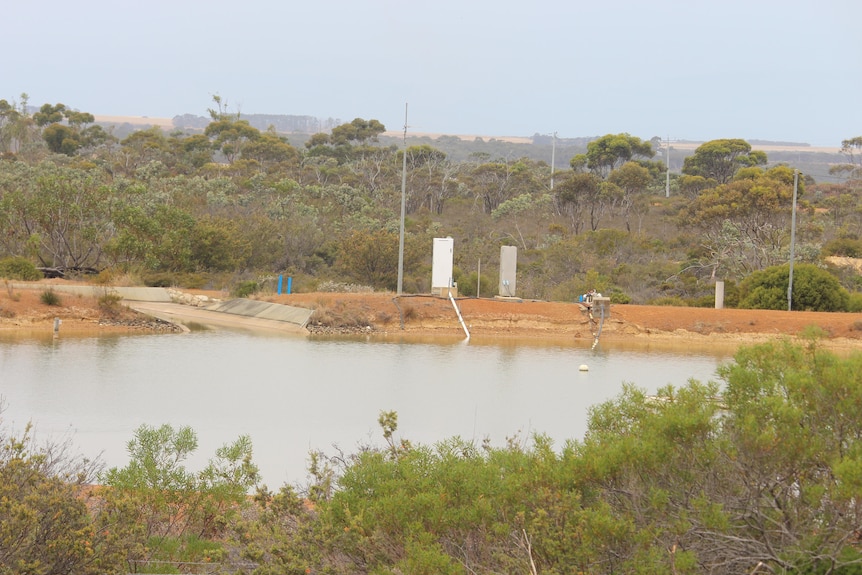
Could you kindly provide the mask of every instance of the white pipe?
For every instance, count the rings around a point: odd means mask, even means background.
[[[450,289],[448,292],[449,298],[455,310],[461,325],[466,335],[467,340],[470,338],[470,334],[466,325],[465,324],[464,320]]]

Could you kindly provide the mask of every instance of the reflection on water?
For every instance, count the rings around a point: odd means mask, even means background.
[[[347,338],[291,336],[224,331],[201,331],[188,334],[0,339],[0,393],[6,401],[5,423],[19,429],[31,419],[40,435],[70,433],[84,455],[92,457],[100,454],[109,467],[126,464],[125,445],[140,424],[190,425],[200,438],[199,454],[188,465],[197,470],[218,447],[242,434],[250,434],[266,484],[303,483],[308,450],[321,449],[332,454],[334,445],[350,453],[360,444],[383,443],[376,421],[381,410],[395,410],[399,417],[399,436],[427,445],[454,436],[503,445],[507,437],[546,433],[559,445],[584,435],[589,407],[618,395],[625,381],[652,392],[666,384],[683,385],[689,378],[713,380],[716,366],[733,352],[676,350],[651,344],[618,346],[604,343],[595,351],[590,351],[592,340],[474,339],[385,336]],[[590,371],[578,371],[584,363]]]

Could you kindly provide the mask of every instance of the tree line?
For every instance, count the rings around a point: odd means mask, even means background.
[[[645,140],[629,134],[610,134],[590,140],[570,160],[568,170],[556,171],[546,162],[525,157],[495,157],[480,151],[456,162],[430,143],[407,146],[381,143],[385,127],[378,120],[358,118],[307,138],[297,146],[273,128],[259,131],[216,96],[205,129],[167,132],[155,127],[136,131],[121,139],[95,123],[93,115],[60,104],[45,104],[32,114],[25,94],[19,102],[0,102],[0,259],[22,258],[41,268],[98,271],[107,279],[129,275],[142,283],[224,288],[250,281],[265,287],[274,274],[291,274],[297,289],[314,290],[322,281],[395,289],[403,176],[406,232],[404,266],[404,291],[420,293],[429,291],[432,238],[455,238],[455,278],[463,295],[494,292],[500,245],[518,246],[518,296],[566,301],[592,286],[620,302],[708,305],[715,280],[725,280],[728,306],[746,299],[738,289],[750,275],[789,262],[792,194],[799,194],[796,258],[837,279],[851,307],[858,304],[859,275],[836,265],[830,256],[854,257],[862,251],[859,195],[862,137],[842,141],[846,162],[832,167],[838,183],[818,183],[787,164],[771,164],[766,154],[738,138],[706,142],[686,158],[680,174],[668,175],[659,153],[660,139]]]
[[[652,395],[628,385],[618,397],[591,408],[585,438],[555,446],[547,436],[509,437],[503,446],[452,437],[431,445],[415,444],[398,434],[398,413],[380,412],[381,443],[361,445],[356,452],[310,452],[307,483],[271,489],[260,482],[248,436],[222,447],[201,471],[189,471],[185,461],[197,448],[196,432],[187,427],[140,427],[128,443],[128,465],[107,469],[74,455],[67,444],[39,446],[28,428],[19,434],[0,432],[0,572],[41,574],[92,573],[380,574],[617,573],[736,574],[741,573],[858,574],[862,568],[860,541],[862,482],[862,353],[836,355],[822,349],[813,330],[800,345],[781,340],[742,349],[718,371],[719,382],[692,381],[678,388],[669,386]]]

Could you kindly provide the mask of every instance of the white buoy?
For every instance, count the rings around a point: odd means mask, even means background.
[[[589,371],[589,367],[585,364],[581,364],[579,367],[579,371],[580,371],[584,372]]]

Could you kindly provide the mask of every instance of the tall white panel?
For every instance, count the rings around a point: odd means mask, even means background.
[[[445,238],[433,238],[433,245],[432,272],[432,291],[436,288],[447,288],[453,286],[453,269],[454,247],[454,239],[450,237]]]
[[[516,297],[516,280],[517,258],[517,246],[501,246],[500,259],[500,278],[498,295],[505,297]]]

